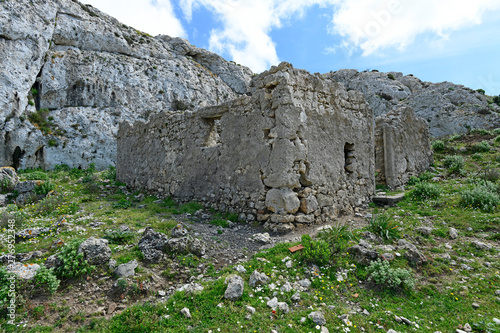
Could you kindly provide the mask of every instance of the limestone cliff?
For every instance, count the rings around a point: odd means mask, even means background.
[[[324,74],[324,77],[343,83],[348,90],[357,90],[362,92],[377,117],[399,107],[409,106],[415,111],[416,115],[428,121],[431,136],[437,137],[465,132],[470,128],[491,128],[500,126],[499,107],[491,102],[491,98],[469,88],[448,82],[436,83],[424,82],[412,75],[404,75],[398,72],[383,73],[376,71],[370,71],[359,72],[355,70],[345,69]]]
[[[119,121],[146,119],[152,114],[165,110],[195,109],[233,99],[238,95],[246,93],[252,73],[249,69],[226,61],[216,54],[194,47],[184,40],[165,36],[153,37],[122,24],[115,19],[88,5],[84,5],[74,0],[5,0],[0,3],[0,61],[2,68],[0,75],[0,165],[12,165],[16,167],[37,167],[50,168],[60,163],[75,167],[96,163],[97,168],[104,168],[116,162],[116,135]]]

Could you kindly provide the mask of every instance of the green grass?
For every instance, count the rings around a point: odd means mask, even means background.
[[[268,332],[272,329],[282,332],[317,332],[312,320],[300,321],[313,310],[322,309],[330,332],[341,332],[343,323],[338,316],[365,308],[370,315],[350,314],[351,332],[359,332],[362,326],[366,332],[385,332],[391,328],[400,332],[411,331],[409,327],[394,321],[394,315],[402,316],[418,323],[421,332],[453,332],[461,325],[468,323],[478,332],[486,330],[493,317],[497,318],[500,305],[494,294],[500,285],[500,265],[497,258],[498,250],[479,250],[471,243],[474,238],[497,246],[500,239],[500,213],[498,209],[486,210],[480,206],[462,205],[463,192],[484,184],[493,192],[494,186],[485,184],[483,178],[492,179],[495,186],[500,186],[498,177],[484,171],[488,168],[499,167],[500,155],[499,147],[491,145],[488,151],[467,152],[451,158],[460,148],[474,145],[464,141],[471,136],[464,135],[445,142],[446,149],[435,153],[435,172],[422,174],[406,187],[408,193],[416,193],[423,183],[439,187],[439,195],[421,195],[417,201],[409,194],[394,207],[371,207],[370,212],[388,219],[377,230],[382,237],[388,230],[399,230],[384,240],[385,245],[396,246],[398,238],[403,238],[417,245],[428,260],[427,264],[413,268],[404,257],[405,250],[397,250],[403,255],[390,262],[391,268],[409,270],[416,281],[414,289],[390,289],[370,281],[368,268],[355,262],[347,250],[368,227],[353,230],[340,227],[321,236],[321,240],[329,245],[328,260],[320,260],[320,269],[313,273],[311,290],[301,293],[301,300],[297,302],[290,300],[294,292],[280,294],[279,288],[286,279],[291,282],[308,277],[311,267],[303,258],[303,252],[289,253],[288,248],[299,243],[280,244],[258,253],[242,263],[248,272],[240,274],[246,282],[242,300],[231,302],[224,299],[224,279],[236,271],[230,266],[217,270],[209,260],[190,255],[170,256],[166,262],[142,265],[128,285],[129,298],[140,299],[139,281],[148,281],[151,276],[149,269],[156,264],[162,282],[181,280],[180,274],[171,268],[174,263],[194,275],[198,275],[196,268],[202,263],[208,268],[204,275],[215,280],[203,283],[205,290],[195,295],[176,293],[164,303],[152,304],[147,297],[107,320],[83,313],[73,313],[63,304],[30,308],[20,301],[18,310],[22,319],[34,325],[48,315],[54,322],[23,330],[27,332],[57,332],[71,327],[81,332],[219,332]],[[16,243],[16,253],[47,249],[40,258],[31,259],[28,263],[40,263],[58,250],[51,248],[52,241],[58,237],[66,240],[108,236],[113,258],[120,264],[135,259],[141,262],[144,258],[136,245],[141,236],[137,231],[149,227],[167,234],[177,223],[178,214],[195,214],[203,206],[195,202],[179,204],[170,198],[160,200],[154,196],[146,196],[140,203],[130,192],[119,190],[113,168],[100,172],[91,167],[81,170],[59,165],[54,171],[28,170],[20,172],[21,179],[50,180],[59,194],[49,201],[43,201],[22,207],[9,206],[9,214],[17,214],[23,228],[49,226],[64,216],[73,226],[48,237],[40,237],[34,242]],[[259,289],[250,287],[247,281],[254,270],[265,273],[279,289],[271,290],[269,285]],[[272,298],[275,291],[279,300],[289,303],[291,313],[274,313],[266,304],[265,297]],[[220,225],[237,221],[238,215],[212,211],[212,224]],[[85,282],[87,277],[62,285],[54,296],[69,294],[72,287]],[[423,226],[433,226],[432,234],[424,237],[414,229]],[[20,329],[5,325],[5,319],[0,311],[0,324],[6,332],[16,332]],[[256,307],[256,313],[248,321],[245,305]],[[186,319],[179,312],[184,307],[190,308],[193,319]],[[458,230],[459,238],[453,241],[449,236],[450,226]],[[130,227],[131,233],[116,232],[122,223]],[[94,221],[105,222],[104,226],[95,229],[87,226]],[[338,272],[345,272],[347,276],[341,283],[337,279]],[[292,269],[285,268],[286,260],[293,260]],[[473,268],[469,271],[460,268],[463,262]],[[89,282],[98,284],[97,277],[89,275]],[[88,184],[96,184],[96,191],[88,191]],[[115,279],[112,273],[99,271],[104,276]],[[439,183],[430,180],[438,174],[441,179]],[[478,309],[471,308],[474,301],[481,305]],[[2,241],[0,252],[8,250]],[[426,188],[421,194],[434,192]],[[336,306],[333,310],[326,309],[328,305]],[[490,262],[492,267],[485,266],[483,262]],[[89,181],[79,183],[80,177]],[[319,253],[325,247],[318,246]]]

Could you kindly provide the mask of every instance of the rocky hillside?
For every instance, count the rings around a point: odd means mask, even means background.
[[[17,168],[38,167],[49,168],[61,163],[74,167],[84,167],[94,162],[101,169],[114,164],[116,157],[116,134],[119,121],[126,120],[148,119],[149,115],[166,109],[175,110],[194,109],[228,100],[245,93],[252,74],[249,69],[224,60],[220,56],[192,46],[185,40],[163,36],[153,37],[125,25],[92,7],[73,0],[7,0],[0,2],[0,56],[2,68],[0,75],[0,165],[11,165]]]
[[[324,77],[343,83],[347,89],[361,91],[377,116],[381,115],[400,106],[411,106],[417,115],[427,120],[430,127],[430,134],[435,137],[439,137],[456,133],[464,133],[473,128],[494,128],[500,126],[500,107],[493,102],[491,98],[469,88],[448,82],[434,83],[424,82],[412,75],[404,75],[399,72],[384,73],[376,71],[367,71],[361,72],[351,69],[345,69],[324,74]]]

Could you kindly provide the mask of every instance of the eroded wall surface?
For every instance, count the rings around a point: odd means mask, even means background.
[[[163,113],[153,116],[149,123],[122,123],[118,133],[117,175],[120,180],[135,188],[156,192],[162,196],[171,196],[181,201],[196,200],[224,211],[234,211],[245,215],[247,220],[258,220],[277,230],[288,230],[298,225],[317,222],[338,216],[342,212],[352,212],[356,207],[366,205],[374,191],[374,125],[373,114],[360,92],[345,90],[342,85],[294,68],[289,64],[283,63],[255,77],[250,84],[251,96],[247,96],[219,105],[181,114]]]
[[[376,162],[377,182],[385,183],[390,189],[395,189],[399,188],[407,183],[411,176],[417,176],[422,172],[428,169],[433,161],[432,153],[429,136],[429,126],[425,120],[416,116],[412,108],[408,107],[402,107],[376,118],[376,128],[375,132],[376,150]]]

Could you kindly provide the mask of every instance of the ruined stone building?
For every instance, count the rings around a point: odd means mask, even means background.
[[[272,229],[289,230],[298,225],[324,221],[366,205],[375,191],[375,123],[373,113],[360,92],[346,90],[342,84],[294,68],[288,62],[254,77],[250,85],[250,94],[217,106],[209,107],[193,112],[174,113],[166,112],[154,115],[148,123],[121,123],[118,135],[117,178],[132,187],[157,193],[161,196],[171,196],[181,201],[195,200],[223,211],[234,211],[245,215],[246,219],[264,222]],[[389,142],[385,147],[386,156],[392,147]],[[382,122],[390,127],[390,122]]]
[[[376,179],[377,183],[382,183],[387,185],[391,189],[396,189],[402,187],[407,183],[411,176],[417,176],[428,168],[432,162],[432,154],[429,137],[429,127],[427,123],[424,119],[416,117],[411,107],[402,107],[376,118],[375,142],[376,146],[375,157]]]

